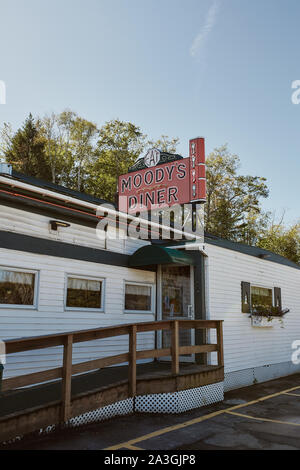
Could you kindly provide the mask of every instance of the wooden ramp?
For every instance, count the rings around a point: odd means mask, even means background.
[[[0,398],[0,443],[50,426],[65,423],[69,420],[80,415],[135,396],[176,392],[221,382],[224,378],[222,328],[222,321],[174,320],[175,321],[150,322],[71,332],[61,334],[11,340],[6,342],[6,354],[52,347],[64,345],[63,367],[3,380]],[[129,334],[129,349],[127,353],[72,365],[72,347],[74,343],[117,336]],[[179,347],[179,328],[204,329],[217,329],[217,344]],[[139,332],[171,330],[172,343],[170,348],[147,350],[136,350],[136,337]],[[187,363],[180,363],[180,355],[210,353],[217,350],[218,358],[218,365],[212,366]],[[171,356],[171,362],[157,362],[157,358]],[[153,362],[137,364],[137,360],[153,358]],[[114,367],[107,366],[127,363],[128,364]]]

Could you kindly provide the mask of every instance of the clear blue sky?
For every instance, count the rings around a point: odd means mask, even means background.
[[[51,111],[60,112],[67,106],[86,118],[100,124],[115,117],[138,124],[150,138],[156,139],[162,134],[180,138],[179,154],[187,155],[189,138],[205,136],[207,152],[228,142],[230,151],[239,155],[242,163],[241,172],[267,177],[271,193],[265,208],[279,211],[286,209],[286,222],[292,222],[300,218],[299,199],[300,149],[300,106],[291,103],[291,83],[300,78],[300,27],[300,0],[8,0],[0,0],[1,27],[0,32],[0,80],[5,81],[7,90],[6,105],[0,105],[0,123],[11,122],[14,128],[20,126],[29,112],[41,115]]]

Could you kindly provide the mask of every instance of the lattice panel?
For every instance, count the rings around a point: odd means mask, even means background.
[[[135,412],[152,413],[178,413],[178,399],[175,393],[164,393],[162,394],[156,394],[137,396],[135,402]]]
[[[224,391],[234,390],[239,388],[252,385],[256,383],[260,383],[266,381],[271,380],[300,372],[300,365],[295,365],[291,362],[283,362],[285,363],[280,363],[261,366],[253,368],[246,369],[238,371],[229,372],[225,373],[224,386]]]
[[[217,383],[197,388],[179,392],[179,412],[183,412],[222,401],[223,401],[224,397],[224,386],[223,382]]]
[[[228,391],[251,385],[255,383],[254,378],[254,372],[253,368],[248,368],[250,369],[245,369],[243,370],[226,373],[225,372],[224,385],[224,392]]]
[[[135,406],[135,412],[152,413],[181,413],[196,408],[204,406],[224,400],[223,382],[219,383],[213,384],[201,387],[173,393],[157,394],[140,396],[136,397]]]
[[[101,421],[117,416],[127,415],[128,414],[133,413],[133,399],[128,399],[105,407],[85,413],[79,416],[70,419],[66,424],[67,427],[75,427]]]

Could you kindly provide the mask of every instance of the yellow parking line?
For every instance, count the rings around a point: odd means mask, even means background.
[[[104,450],[115,450],[138,443],[167,433],[205,421],[219,415],[244,407],[248,406],[270,399],[292,391],[300,389],[300,386],[296,386],[273,394],[267,395],[251,401],[214,412],[202,416],[182,423],[164,428],[153,432],[130,440],[107,448]],[[284,422],[282,424],[290,424]]]
[[[206,420],[216,416],[224,413],[224,410],[219,410],[219,411],[211,413],[207,415],[182,423],[164,428],[134,439],[130,440],[130,441],[112,446],[104,450],[116,450],[120,448],[123,448],[129,445],[132,445],[136,443],[168,433],[182,428],[187,427],[192,425]]]
[[[278,420],[266,418],[255,417],[250,415],[238,413],[230,411],[226,411],[225,413],[232,415],[239,416],[244,418],[256,420],[266,422],[270,422],[274,423],[287,425],[300,426],[300,423],[289,422]]]
[[[292,396],[295,396],[300,397],[300,394],[285,392],[284,393],[284,394]]]

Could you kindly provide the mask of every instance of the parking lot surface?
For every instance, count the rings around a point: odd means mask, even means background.
[[[177,415],[155,415],[139,414],[114,418],[106,421],[76,429],[61,431],[32,440],[26,439],[6,448],[10,449],[55,450],[67,449],[72,450],[196,450],[218,450],[229,449],[244,450],[248,449],[257,450],[300,450],[300,374],[290,376],[237,390],[226,393],[224,401],[220,403]]]

